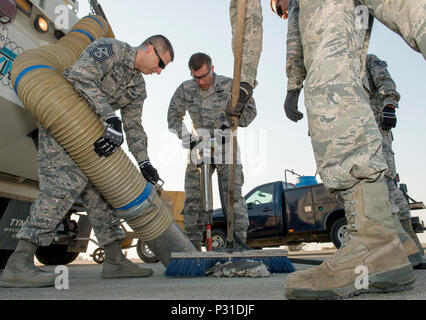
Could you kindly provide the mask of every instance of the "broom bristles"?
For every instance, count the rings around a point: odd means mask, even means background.
[[[223,263],[230,260],[234,261],[244,259],[249,259],[257,261],[262,261],[266,266],[270,273],[290,273],[295,271],[293,264],[287,256],[287,252],[284,250],[251,250],[253,251],[231,252],[233,253],[219,252],[207,252],[185,253],[172,253],[172,259],[165,272],[165,276],[176,277],[199,277],[206,276],[205,272],[218,262]]]

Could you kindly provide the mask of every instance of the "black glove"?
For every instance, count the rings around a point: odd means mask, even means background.
[[[232,96],[230,96],[227,102],[226,109],[226,113],[230,116],[240,116],[246,104],[253,94],[253,89],[249,84],[245,82],[241,82],[240,84],[240,88],[238,100],[236,105],[235,108],[232,108]]]
[[[183,148],[192,150],[198,143],[199,141],[199,139],[195,136],[189,133],[182,135],[182,144]]]
[[[298,102],[300,91],[300,89],[298,89],[288,90],[284,105],[284,109],[287,117],[291,120],[295,122],[302,119],[303,118],[303,114],[302,113],[298,111]]]
[[[383,109],[380,126],[383,130],[389,130],[396,127],[397,119],[395,113],[395,109],[392,107],[387,106],[383,108]]]
[[[157,183],[159,180],[159,176],[157,171],[151,164],[149,160],[146,160],[140,163],[139,162],[139,166],[142,174],[148,182],[153,183]]]
[[[114,116],[106,119],[107,127],[105,132],[103,136],[94,142],[94,150],[98,155],[107,157],[112,154],[120,147],[123,142],[123,137],[121,121],[119,118]]]

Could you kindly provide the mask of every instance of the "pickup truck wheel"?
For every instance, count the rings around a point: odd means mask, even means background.
[[[344,234],[346,231],[346,224],[347,226],[346,218],[343,217],[335,221],[331,229],[331,239],[336,248],[339,249],[342,243]]]
[[[150,250],[147,244],[143,241],[139,239],[136,246],[138,255],[141,260],[146,263],[156,263],[160,261],[156,256],[154,252]]]
[[[226,234],[223,230],[219,229],[216,229],[212,230],[212,245],[213,249],[218,248],[224,247],[226,243]]]

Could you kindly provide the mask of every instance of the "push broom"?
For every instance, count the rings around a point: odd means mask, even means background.
[[[237,140],[236,136],[238,124],[238,117],[233,117],[232,130],[232,161],[230,166],[228,194],[227,219],[227,250],[223,251],[191,252],[171,252],[171,261],[166,270],[165,275],[173,277],[183,277],[206,276],[206,271],[217,263],[224,263],[228,261],[234,261],[246,259],[264,262],[270,273],[289,273],[295,271],[294,267],[287,256],[288,254],[286,250],[277,249],[271,250],[242,250],[235,249],[233,233],[234,219],[234,196],[235,174],[235,165],[237,150]],[[232,97],[232,106],[234,109],[238,100],[241,75],[243,47],[244,39],[243,34],[245,22],[246,0],[239,0],[237,8],[237,25],[235,36],[234,67]]]

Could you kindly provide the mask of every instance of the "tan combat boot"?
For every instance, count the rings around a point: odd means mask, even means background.
[[[56,277],[56,274],[45,272],[34,266],[34,255],[37,249],[37,245],[25,240],[19,240],[17,247],[9,259],[1,277],[0,278],[0,287],[19,288],[26,288],[47,287],[54,286]]]
[[[105,245],[104,249],[105,251],[105,260],[101,274],[101,278],[105,279],[116,278],[146,277],[153,274],[153,270],[149,268],[142,268],[137,265],[133,263],[129,260],[123,255],[121,245],[121,241],[116,241],[108,245]]]
[[[362,293],[375,292],[388,292],[406,290],[415,280],[415,275],[402,245],[396,234],[396,230],[391,215],[387,189],[384,183],[380,181],[372,183],[361,182],[352,188],[341,193],[345,204],[346,218],[348,222],[347,231],[340,249],[331,257],[318,266],[313,268],[292,273],[287,277],[286,288],[286,298],[291,299],[331,299],[348,298]]]
[[[413,267],[415,267],[423,263],[423,256],[422,252],[408,232],[405,231],[408,226],[403,227],[398,218],[398,213],[392,215],[393,219],[398,231],[398,236],[401,242],[409,260]],[[410,225],[411,228],[411,222]],[[411,230],[412,232],[412,227]]]
[[[411,219],[403,219],[399,221],[405,231],[410,237],[413,241],[419,251],[419,256],[421,256],[421,264],[423,261],[424,253],[424,249],[419,239],[413,229],[411,223]]]

